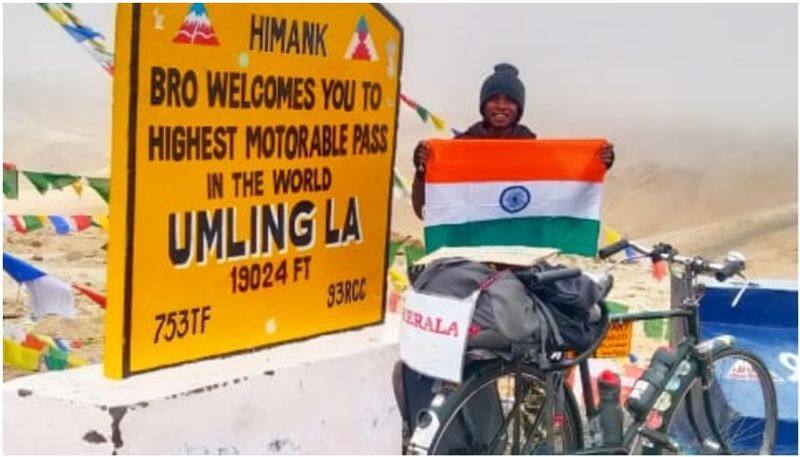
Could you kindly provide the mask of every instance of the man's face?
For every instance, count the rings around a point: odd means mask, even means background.
[[[511,98],[504,94],[499,94],[490,98],[486,103],[484,107],[484,118],[493,128],[500,129],[507,128],[514,124],[518,116],[518,106]]]

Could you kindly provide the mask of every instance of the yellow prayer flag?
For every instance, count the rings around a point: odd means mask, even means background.
[[[91,216],[93,221],[98,225],[100,226],[100,228],[106,232],[108,232],[109,228],[109,220],[108,215],[93,215],[95,216]]]
[[[390,285],[392,290],[400,292],[405,290],[409,286],[409,282],[407,277],[396,267],[389,268]]]
[[[31,348],[24,347],[11,339],[3,338],[4,360],[4,364],[16,368],[31,371],[38,371],[42,352]]]
[[[68,24],[69,19],[64,13],[64,12],[58,9],[51,6],[46,9],[47,14],[54,20],[59,24],[63,26]]]
[[[86,365],[87,363],[85,360],[78,356],[71,353],[69,353],[67,361],[69,366],[72,367],[77,367]]]
[[[611,227],[605,226],[604,231],[605,245],[609,245],[621,240],[622,239],[622,235]]]
[[[49,346],[54,348],[59,349],[58,345],[55,342],[52,337],[44,335],[37,334],[33,334],[35,337]]]
[[[429,113],[429,116],[431,121],[434,125],[437,130],[442,130],[444,129],[446,124],[445,121],[438,117],[434,115]]]
[[[44,226],[51,225],[51,221],[50,220],[47,216],[43,215],[38,215],[36,216]]]
[[[71,184],[73,188],[78,195],[78,196],[82,196],[83,186],[83,182],[80,180],[78,180]]]

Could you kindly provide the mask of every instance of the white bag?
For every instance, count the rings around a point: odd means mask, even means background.
[[[400,334],[400,358],[408,366],[418,372],[429,376],[457,383],[461,383],[464,355],[471,321],[480,290],[465,299],[460,299],[419,293],[410,288],[406,292]]]

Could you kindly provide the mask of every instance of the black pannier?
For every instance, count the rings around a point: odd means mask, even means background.
[[[580,351],[588,347],[600,336],[601,326],[597,304],[602,297],[598,285],[589,277],[585,275],[544,284],[536,284],[531,278],[533,274],[563,267],[541,262],[531,267],[495,270],[487,265],[462,258],[453,257],[437,260],[426,266],[414,281],[413,286],[417,292],[450,296],[463,299],[481,288],[472,322],[471,340],[487,338],[484,332],[488,332],[488,337],[507,339],[511,348],[508,353],[497,353],[508,360],[535,356],[540,362],[547,353],[572,349]]]

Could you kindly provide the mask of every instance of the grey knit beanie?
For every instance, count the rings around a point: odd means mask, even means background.
[[[494,73],[485,80],[481,88],[480,95],[480,112],[483,114],[484,107],[487,101],[492,97],[499,94],[504,94],[513,100],[518,106],[519,117],[521,117],[524,109],[525,93],[525,88],[522,82],[518,77],[518,69],[512,65],[507,63],[500,63],[494,66]]]

